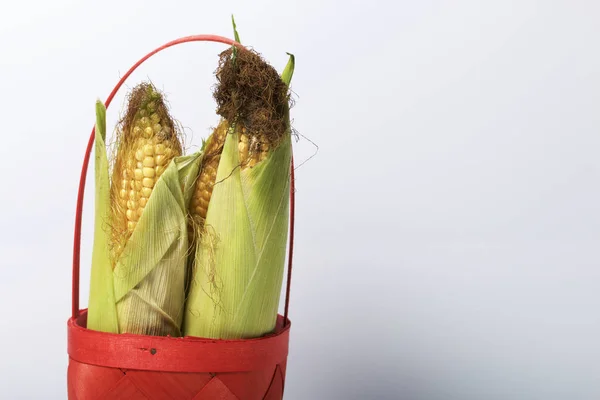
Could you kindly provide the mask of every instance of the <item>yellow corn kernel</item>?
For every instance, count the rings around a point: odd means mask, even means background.
[[[196,223],[201,225],[206,216],[209,201],[212,194],[212,189],[216,179],[216,173],[229,125],[226,120],[222,120],[207,141],[204,151],[204,156],[200,172],[196,184],[195,190],[190,202],[190,210],[192,217]]]
[[[168,112],[161,96],[151,85],[144,84],[135,88],[132,94],[132,104],[138,105],[137,109],[130,108],[119,130],[119,135],[117,139],[117,152],[114,160],[113,181],[118,183],[111,186],[111,200],[113,204],[113,221],[111,225],[113,232],[112,249],[111,254],[115,262],[135,228],[151,195],[153,188],[171,159],[182,154],[182,146],[173,122]]]
[[[154,178],[155,176],[155,168],[145,167],[143,169],[143,176],[146,178]]]
[[[242,170],[246,168],[251,168],[261,161],[265,160],[268,156],[270,147],[268,139],[264,134],[254,135],[250,137],[245,127],[241,127],[240,140],[238,145],[240,164]]]
[[[156,165],[154,157],[150,156],[146,156],[143,161],[143,167],[153,167]]]
[[[190,203],[190,212],[195,222],[201,226],[203,221],[206,217],[211,196],[216,177],[218,166],[226,135],[229,128],[229,124],[226,120],[222,120],[207,141],[205,149],[205,154],[196,185],[195,191]],[[238,146],[240,165],[241,170],[251,168],[268,157],[270,148],[266,135],[249,135],[245,127],[237,125],[240,133]]]

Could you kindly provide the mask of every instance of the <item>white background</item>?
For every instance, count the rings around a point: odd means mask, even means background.
[[[286,62],[286,50],[298,56],[293,85],[298,101],[292,113],[297,131],[320,146],[317,155],[297,170],[297,238],[291,316],[293,323],[285,399],[532,400],[594,400],[600,397],[600,23],[599,1],[339,1],[329,0],[229,2],[81,1],[3,1],[0,7],[0,159],[2,163],[0,210],[0,399],[66,399],[66,323],[70,310],[70,277],[73,219],[79,170],[94,116],[94,100],[106,97],[120,76],[142,55],[169,40],[196,33],[231,35],[229,15],[235,13],[242,41],[257,48],[280,72]],[[195,43],[167,50],[147,63],[128,81],[129,87],[148,77],[167,94],[173,113],[186,127],[190,145],[199,145],[217,120],[210,91],[217,55],[225,46]],[[92,237],[93,175],[89,175],[82,249],[82,303],[86,305]],[[315,148],[303,137],[294,150],[298,163],[310,157]],[[124,89],[108,111],[113,125],[123,104]]]

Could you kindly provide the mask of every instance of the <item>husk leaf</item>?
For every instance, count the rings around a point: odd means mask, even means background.
[[[201,152],[188,156],[176,158],[169,165],[156,184],[140,219],[114,269],[114,290],[119,320],[119,331],[140,334],[181,336],[181,328],[184,306],[184,291],[186,272],[186,263],[188,251],[187,208],[194,176],[198,173]]]
[[[87,325],[88,329],[112,333],[118,333],[118,324],[113,283],[113,273],[110,260],[109,247],[110,236],[108,222],[110,218],[110,186],[108,160],[105,143],[106,133],[106,110],[103,102],[97,101],[96,106],[95,155],[95,210],[94,241],[93,245]]]

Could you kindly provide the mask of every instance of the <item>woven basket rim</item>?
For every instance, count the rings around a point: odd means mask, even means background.
[[[87,310],[83,309],[77,318],[69,318],[68,323],[68,353],[70,358],[79,362],[93,365],[125,369],[182,372],[238,372],[255,370],[273,366],[287,359],[291,322],[283,323],[283,316],[278,315],[275,331],[262,337],[249,339],[212,339],[197,337],[170,337],[109,333],[90,330],[86,328]]]

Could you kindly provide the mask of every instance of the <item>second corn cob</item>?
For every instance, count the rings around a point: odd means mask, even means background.
[[[286,251],[291,152],[291,131],[289,123],[288,85],[293,71],[293,56],[285,69],[283,78],[257,54],[246,50],[235,52],[231,49],[222,53],[217,76],[219,83],[214,94],[219,106],[218,112],[224,119],[207,142],[206,157],[210,154],[209,145],[217,143],[218,156],[203,159],[200,176],[195,190],[190,213],[199,221],[200,229],[196,230],[195,250],[192,254],[192,269],[184,321],[184,335],[226,339],[258,337],[270,332],[275,326]]]

